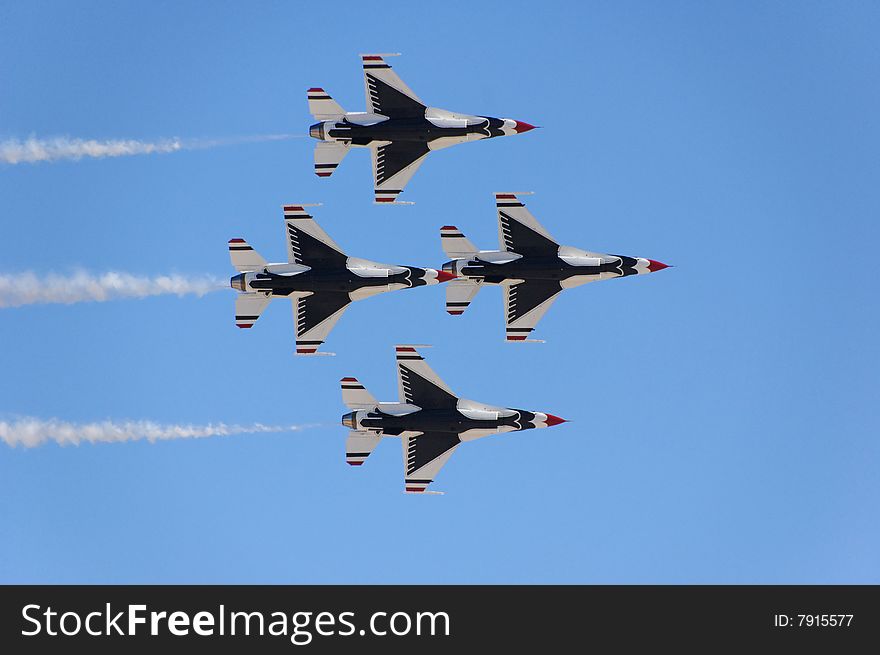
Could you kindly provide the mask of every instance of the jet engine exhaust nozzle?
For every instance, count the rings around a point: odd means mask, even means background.
[[[320,140],[324,140],[324,126],[322,122],[320,122],[310,126],[309,133],[311,137]]]
[[[343,415],[341,421],[342,425],[352,430],[356,430],[356,412],[350,412]]]
[[[242,292],[246,292],[245,285],[246,285],[244,272],[230,278],[230,287],[238,290]]]

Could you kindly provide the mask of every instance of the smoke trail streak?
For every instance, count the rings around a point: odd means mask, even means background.
[[[129,421],[121,422],[107,421],[77,424],[55,419],[46,420],[30,417],[23,417],[10,421],[0,421],[0,439],[11,447],[21,446],[25,448],[32,448],[50,441],[63,445],[79,445],[83,443],[111,443],[146,440],[152,443],[160,440],[200,438],[246,434],[293,432],[316,426],[306,425],[274,426],[257,423],[249,425],[214,423],[203,425],[179,424],[161,424],[150,421]]]
[[[99,158],[168,153],[186,150],[194,150],[241,144],[304,138],[304,135],[273,134],[214,139],[188,139],[172,138],[149,142],[129,139],[107,140],[82,139],[69,137],[37,138],[32,136],[25,140],[10,139],[0,142],[0,162],[8,164],[51,162],[62,160],[79,160],[83,158]]]
[[[143,298],[151,296],[171,294],[179,296],[192,294],[200,297],[210,292],[226,287],[228,283],[216,277],[203,275],[178,275],[142,276],[116,272],[109,272],[97,275],[79,270],[67,275],[52,273],[41,275],[29,272],[0,274],[0,308],[16,307],[26,305],[53,303],[70,304],[82,302],[101,302],[124,298]]]

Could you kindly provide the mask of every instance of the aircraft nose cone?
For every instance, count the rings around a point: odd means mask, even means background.
[[[528,123],[516,120],[514,129],[517,133],[521,133],[529,131],[537,127]]]
[[[447,282],[456,278],[457,277],[455,274],[448,272],[444,270],[437,271],[437,279],[439,283]]]
[[[649,271],[654,272],[667,268],[670,266],[665,264],[658,261],[648,259],[649,265],[648,267]]]
[[[568,421],[552,414],[546,414],[547,417],[546,422],[548,426],[554,426]]]

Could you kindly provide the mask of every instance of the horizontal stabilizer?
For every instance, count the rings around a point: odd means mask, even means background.
[[[350,432],[346,442],[346,461],[349,465],[356,466],[361,466],[381,440],[381,436],[371,432],[354,430]]]
[[[239,293],[236,299],[235,312],[235,322],[238,328],[251,328],[271,301],[271,297],[263,293],[248,293]]]
[[[316,145],[314,152],[314,160],[315,174],[320,177],[329,177],[336,169],[350,149],[350,146],[335,142],[319,141]]]
[[[452,281],[446,286],[446,311],[451,315],[461,315],[467,308],[479,290],[481,285],[469,280],[460,278]]]
[[[470,258],[476,254],[478,250],[470,240],[468,240],[458,228],[454,226],[445,226],[440,229],[441,243],[442,247],[446,255],[451,259]]]
[[[231,262],[233,267],[240,272],[246,272],[262,270],[267,264],[266,260],[255,251],[244,239],[239,238],[229,239],[228,246]]]
[[[373,409],[379,405],[374,396],[354,377],[346,377],[341,379],[341,383],[342,399],[344,404],[351,409]]]
[[[321,121],[326,120],[330,120],[344,116],[346,112],[338,103],[330,97],[323,88],[310,88],[308,91],[308,99],[309,111],[315,119]]]

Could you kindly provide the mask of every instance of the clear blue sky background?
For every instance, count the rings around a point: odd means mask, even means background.
[[[783,583],[880,582],[877,258],[880,162],[880,8],[871,2],[536,3],[508,1],[493,3],[452,2],[428,11],[411,2],[382,2],[373,13],[361,3],[3,3],[0,7],[0,138],[62,135],[87,138],[223,137],[308,130],[306,88],[323,85],[346,109],[364,108],[358,52],[403,52],[394,68],[427,103],[453,110],[517,118],[545,127],[523,136],[463,146],[431,155],[404,195],[415,207],[373,206],[368,153],[354,151],[329,181],[313,176],[311,139],[160,155],[0,168],[3,272],[56,270],[231,274],[225,243],[242,235],[271,259],[283,259],[281,203],[325,202],[315,215],[348,253],[380,261],[436,266],[443,262],[437,228],[454,222],[482,248],[498,247],[492,191],[535,190],[528,206],[561,242],[584,248],[654,258],[677,266],[656,275],[593,284],[565,293],[537,329],[546,345],[504,344],[500,290],[486,289],[463,318],[446,316],[440,287],[390,294],[353,305],[326,344],[337,358],[294,358],[291,311],[279,301],[250,332],[234,328],[232,290],[205,296],[0,310],[0,414],[69,420],[146,419],[170,423],[322,423],[308,432],[164,442],[0,450],[0,581],[9,582],[390,582]],[[344,465],[339,377],[355,374],[383,400],[396,397],[393,343],[430,342],[429,361],[457,392],[485,402],[545,410],[574,420],[565,426],[486,439],[461,447],[435,484],[446,496],[405,497],[399,443],[388,439],[360,470]]]

